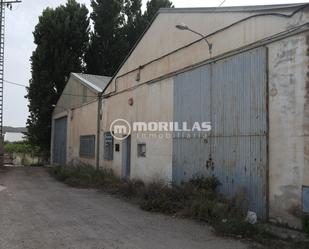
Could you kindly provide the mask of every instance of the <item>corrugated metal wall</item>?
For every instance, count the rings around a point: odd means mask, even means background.
[[[67,136],[67,117],[63,117],[63,118],[56,119],[54,125],[54,131],[53,150],[53,163],[64,165],[66,164],[66,156]]]
[[[267,164],[267,108],[266,95],[267,89],[266,48],[260,48],[225,59],[179,75],[175,77],[174,92],[174,121],[192,123],[197,121],[202,122],[211,122],[212,128],[208,139],[200,138],[175,138],[173,145],[173,180],[177,182],[190,179],[196,175],[217,176],[222,184],[219,189],[228,196],[233,196],[237,193],[246,193],[244,202],[250,210],[257,212],[259,217],[266,218]]]

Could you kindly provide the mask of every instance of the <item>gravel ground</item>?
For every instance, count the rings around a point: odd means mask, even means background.
[[[71,188],[53,179],[44,168],[22,168],[0,169],[0,249],[112,249],[214,249],[237,249],[248,248],[248,244],[238,241],[215,236],[207,225],[184,219],[177,219],[168,216],[141,211],[138,207],[119,199],[94,190]]]

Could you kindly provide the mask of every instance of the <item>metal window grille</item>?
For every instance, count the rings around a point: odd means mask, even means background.
[[[81,136],[80,139],[80,156],[83,157],[94,157],[95,155],[95,135],[89,135],[85,136]]]

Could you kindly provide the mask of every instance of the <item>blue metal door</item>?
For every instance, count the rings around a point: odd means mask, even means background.
[[[261,219],[266,217],[267,175],[267,137],[268,133],[267,120],[267,104],[266,100],[267,92],[266,48],[260,48],[230,57],[177,76],[174,82],[174,117],[176,121],[184,122],[188,120],[211,122],[212,129],[207,142],[195,138],[174,139],[173,148],[173,180],[177,182],[189,179],[196,175],[216,176],[221,181],[220,191],[228,196],[232,197],[239,193],[244,193],[244,202],[249,210],[255,211]]]
[[[131,136],[128,136],[124,141],[123,139],[122,148],[123,146],[122,159],[122,177],[125,179],[130,179],[131,169]]]
[[[53,162],[57,164],[64,165],[66,164],[66,157],[67,137],[67,117],[63,117],[63,118],[56,119],[54,125],[54,132],[53,151]]]

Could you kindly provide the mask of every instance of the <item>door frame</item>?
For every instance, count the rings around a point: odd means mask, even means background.
[[[52,161],[54,164],[63,165],[61,164],[66,165],[67,161],[67,156],[68,138],[68,117],[67,115],[65,116],[58,117],[54,119],[53,120],[52,139]],[[56,123],[60,121],[60,120],[64,120],[65,122],[65,134],[63,137],[65,143],[64,148],[64,158],[63,163],[61,162],[55,162],[55,158],[57,158],[55,155],[56,153],[55,149],[57,148],[55,147],[56,141],[56,133],[57,135],[56,127]],[[58,158],[59,159],[59,156]]]
[[[127,138],[122,141],[122,172],[121,174],[123,179],[130,179],[131,171],[131,136],[130,134]]]

